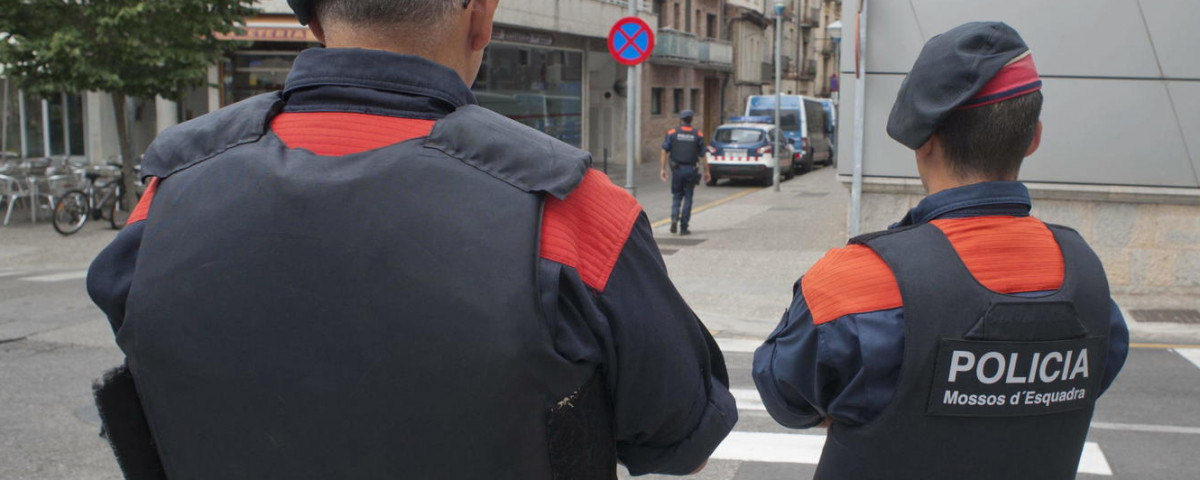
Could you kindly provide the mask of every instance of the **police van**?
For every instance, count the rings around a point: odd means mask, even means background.
[[[715,185],[720,178],[757,180],[766,184],[773,184],[773,174],[777,161],[781,159],[780,175],[790,180],[794,175],[794,150],[786,138],[781,138],[779,143],[782,151],[777,154],[774,150],[776,131],[771,118],[759,116],[746,117],[731,117],[731,122],[718,127],[712,136],[706,152],[706,158],[711,174],[708,185]]]
[[[780,123],[784,136],[792,145],[796,155],[795,168],[798,173],[810,171],[816,163],[831,164],[833,159],[827,126],[828,121],[822,99],[797,95],[780,95]],[[767,117],[770,124],[774,122],[776,95],[753,95],[748,98],[745,112],[746,116],[760,116]]]

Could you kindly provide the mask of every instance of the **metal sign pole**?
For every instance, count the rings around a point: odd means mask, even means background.
[[[782,34],[782,16],[785,7],[777,0],[775,6],[775,31],[776,35],[775,42],[775,117],[774,122],[775,126],[773,150],[775,159],[773,173],[773,190],[776,192],[780,191],[780,168],[782,151],[780,147],[781,127],[781,88]]]
[[[863,161],[865,108],[866,58],[867,1],[861,0],[857,36],[855,67],[856,76],[854,132],[855,143],[853,161],[851,196],[851,214],[849,230],[850,236],[854,237],[860,234]]]
[[[636,139],[635,127],[637,104],[640,92],[635,66],[627,66],[627,88],[626,95],[627,99],[626,110],[626,183],[625,187],[630,194],[636,197],[636,187],[634,181],[634,166],[638,143]],[[636,16],[637,12],[636,0],[628,0],[628,16]]]

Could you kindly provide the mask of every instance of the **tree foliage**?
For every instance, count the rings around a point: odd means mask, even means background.
[[[4,66],[6,75],[17,80],[27,92],[46,95],[61,92],[100,91],[124,94],[131,97],[150,98],[158,95],[177,99],[185,91],[205,85],[208,67],[216,63],[238,44],[218,39],[218,35],[238,32],[238,23],[255,14],[254,0],[0,0],[0,42],[0,65]]]

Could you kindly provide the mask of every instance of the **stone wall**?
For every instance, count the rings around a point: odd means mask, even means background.
[[[1046,222],[1068,226],[1080,232],[1103,260],[1113,294],[1123,296],[1122,306],[1137,308],[1139,297],[1153,297],[1155,306],[1200,308],[1200,200],[1200,192],[1190,192],[1183,189],[1141,189],[1134,187],[1094,187],[1089,194],[1076,185],[1057,188],[1052,185],[1029,184],[1034,203],[1033,215]],[[917,180],[893,180],[885,185],[865,185],[862,201],[861,232],[868,232],[882,229],[899,220],[924,197]],[[1119,196],[1113,190],[1123,190]]]

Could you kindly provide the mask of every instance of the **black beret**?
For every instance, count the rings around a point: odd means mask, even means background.
[[[1029,48],[1013,28],[1001,22],[973,22],[955,28],[931,39],[926,43],[901,86],[888,120],[887,131],[892,138],[914,150],[925,144],[949,114],[956,109],[993,103],[1036,91],[1042,86],[1028,54]],[[1007,77],[1002,91],[987,98],[976,97],[987,86],[993,90],[988,84],[1002,69],[1018,58],[1028,59],[1020,65],[1022,72]]]
[[[301,25],[307,25],[312,17],[312,9],[317,0],[288,0],[289,5],[295,13]]]

